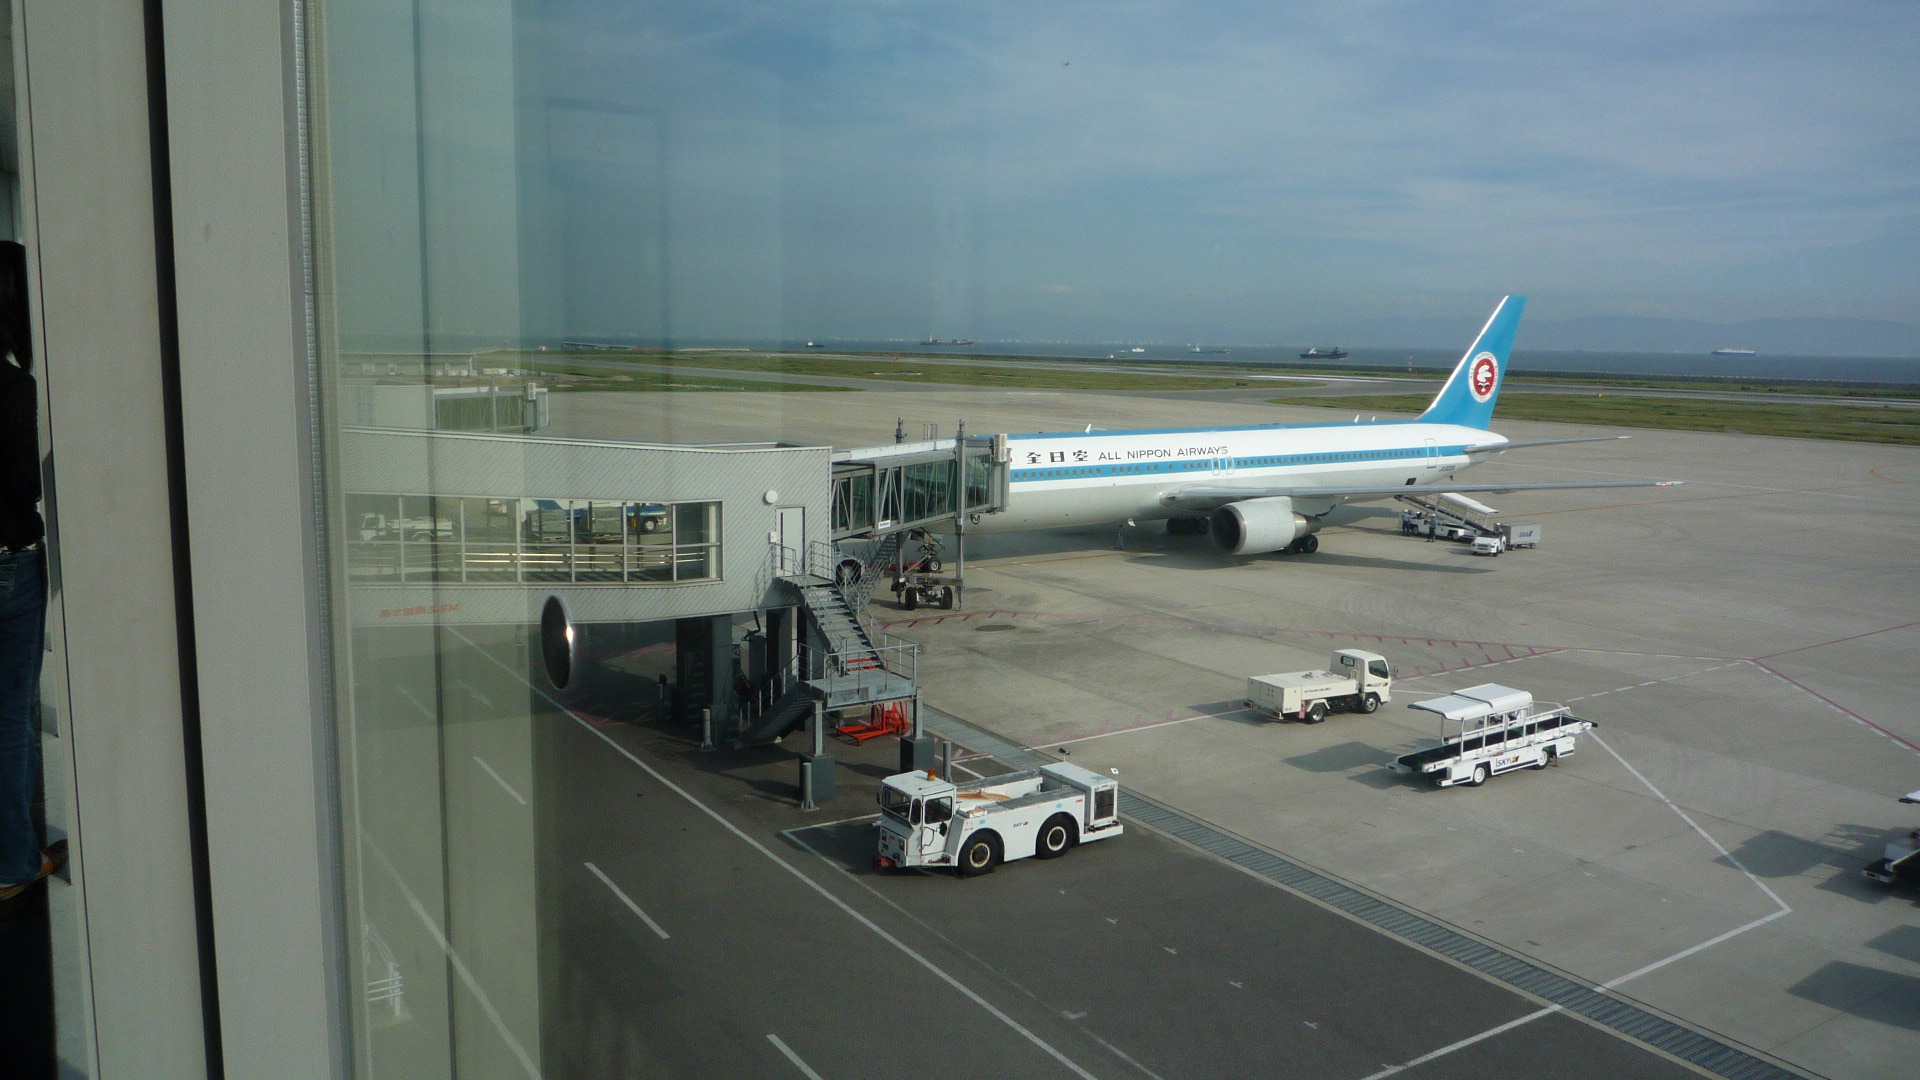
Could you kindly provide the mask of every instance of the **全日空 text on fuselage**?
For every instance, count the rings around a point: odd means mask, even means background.
[[[1339,503],[1384,495],[1311,495],[1311,489],[1398,488],[1409,490],[1451,481],[1480,454],[1467,455],[1466,448],[1490,448],[1508,440],[1488,431],[1455,425],[1403,421],[1262,426],[1258,427],[1009,435],[1009,494],[1005,512],[982,517],[969,531],[993,532],[1187,516],[1211,503],[1232,502],[1231,488],[1246,487],[1245,499],[1267,496],[1275,486],[1290,488],[1296,512],[1315,518]],[[1197,498],[1196,488],[1215,495]]]

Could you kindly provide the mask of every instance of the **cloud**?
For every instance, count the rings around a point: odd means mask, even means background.
[[[1239,3],[742,3],[653,8],[608,1],[550,7],[546,80],[656,111],[673,144],[673,235],[719,288],[725,261],[779,252],[783,319],[916,334],[932,320],[981,318],[1017,297],[1074,291],[1083,310],[1127,315],[1186,296],[1201,316],[1274,327],[1345,304],[1355,316],[1459,314],[1439,308],[1526,289],[1565,316],[1632,310],[1719,320],[1783,313],[1885,315],[1920,309],[1912,251],[1920,198],[1920,8],[1903,3],[1361,3],[1302,5]],[[722,321],[739,306],[718,293],[685,292],[678,300]]]

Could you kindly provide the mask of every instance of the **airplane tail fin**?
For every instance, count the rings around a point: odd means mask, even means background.
[[[1421,422],[1451,424],[1484,429],[1489,427],[1500,387],[1504,380],[1515,335],[1525,303],[1524,296],[1508,296],[1502,301],[1425,412],[1418,418]]]

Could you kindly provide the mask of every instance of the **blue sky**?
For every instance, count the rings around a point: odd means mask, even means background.
[[[1216,326],[1215,340],[1249,340],[1315,325],[1382,317],[1479,317],[1506,291],[1531,294],[1530,319],[1631,315],[1730,321],[1778,315],[1920,320],[1920,6],[1912,3],[1337,3],[618,3],[581,0],[546,5],[544,78],[552,95],[627,110],[601,134],[613,151],[580,150],[578,132],[554,154],[555,193],[586,226],[572,249],[598,282],[658,276],[676,335],[919,336],[1080,335],[1103,324],[1180,339]],[[569,319],[574,333],[648,333],[621,290],[578,297]],[[664,264],[594,253],[610,231],[665,229]]]

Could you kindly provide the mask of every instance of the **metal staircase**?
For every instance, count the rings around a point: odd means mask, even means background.
[[[918,645],[868,630],[858,616],[887,562],[898,549],[898,536],[887,538],[870,557],[859,579],[842,587],[831,576],[836,566],[832,547],[815,544],[802,561],[789,552],[777,569],[777,577],[795,590],[813,633],[799,644],[797,661],[781,681],[788,688],[757,716],[744,719],[737,738],[748,743],[781,738],[805,722],[816,700],[830,710],[912,698],[915,690]]]
[[[848,607],[857,618],[862,617],[871,598],[904,544],[906,532],[893,532],[885,536],[861,566],[861,571],[855,580],[842,586],[842,595]]]
[[[1463,505],[1432,495],[1409,494],[1397,496],[1398,500],[1416,507],[1445,521],[1452,521],[1481,535],[1494,536],[1500,534],[1499,521],[1495,516],[1481,514]]]

